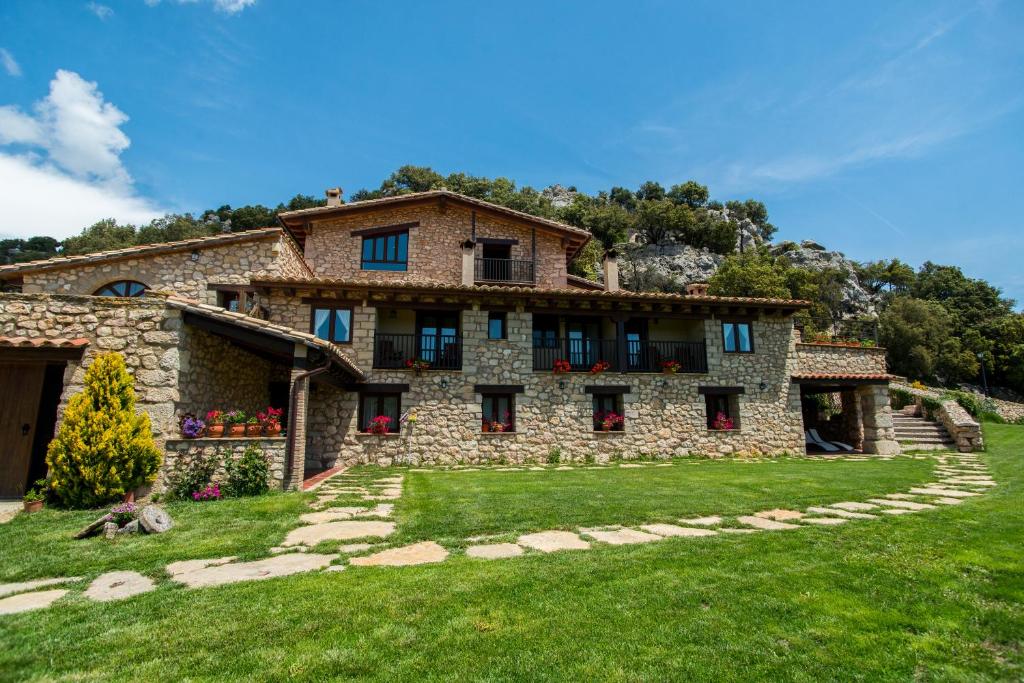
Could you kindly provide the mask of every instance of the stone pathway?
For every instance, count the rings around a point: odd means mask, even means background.
[[[23,508],[23,504],[21,500],[0,500],[0,524],[7,522],[14,518]]]
[[[429,540],[398,547],[387,547],[386,539],[396,531],[395,522],[385,521],[393,515],[394,502],[371,505],[331,504],[354,498],[360,501],[398,500],[402,491],[403,475],[377,477],[340,471],[317,483],[317,499],[310,504],[314,511],[301,516],[302,525],[290,531],[269,558],[239,563],[234,556],[168,563],[165,570],[171,581],[193,588],[278,577],[319,570],[341,572],[348,566],[393,567],[446,562],[451,552],[439,543]],[[941,505],[956,505],[984,493],[996,485],[977,454],[934,453],[938,481],[901,492],[884,494],[861,501],[841,501],[825,505],[810,506],[802,510],[776,508],[733,517],[717,515],[679,519],[676,523],[655,523],[630,526],[613,525],[572,531],[560,529],[521,534],[514,542],[485,542],[497,536],[467,538],[466,557],[490,561],[513,558],[532,552],[546,553],[589,550],[597,545],[624,545],[653,543],[669,539],[707,538],[724,534],[748,534],[834,526],[938,509]],[[71,592],[69,588],[39,590],[54,585],[79,582],[81,577],[60,577],[0,585],[0,614],[9,614],[48,607]],[[156,589],[157,581],[133,571],[113,571],[95,578],[81,595],[95,601],[120,600]],[[330,553],[311,552],[319,543],[341,540],[364,541],[342,545]],[[470,467],[454,471],[473,471]]]

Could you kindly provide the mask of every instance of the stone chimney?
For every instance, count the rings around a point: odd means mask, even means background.
[[[707,296],[709,284],[705,283],[691,283],[686,285],[685,291],[687,296]]]
[[[467,286],[473,286],[475,283],[475,244],[472,240],[468,240],[462,243],[462,285]]]
[[[619,291],[619,281],[617,259],[617,253],[613,250],[609,250],[604,255],[603,260],[604,290],[610,292]]]
[[[341,206],[342,202],[343,189],[339,187],[326,189],[327,207]]]

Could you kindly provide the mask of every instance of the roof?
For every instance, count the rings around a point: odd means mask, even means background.
[[[85,347],[91,342],[86,338],[76,338],[72,339],[64,338],[46,338],[17,336],[15,337],[0,337],[0,347],[5,348],[29,348],[70,349]]]
[[[252,230],[201,237],[178,241],[138,245],[121,249],[68,256],[59,256],[53,258],[0,266],[0,279],[5,279],[31,272],[53,270],[160,254],[208,248],[248,241],[273,238],[282,235],[282,230],[278,227],[266,227]]]
[[[602,283],[578,276],[570,274],[566,276],[568,284],[582,289],[597,290],[603,290],[604,286]]]
[[[861,383],[886,383],[894,379],[894,376],[884,373],[832,373],[810,372],[808,373],[799,373],[792,375],[792,381],[799,383],[828,383],[832,382]]]
[[[365,380],[365,374],[338,346],[309,333],[301,332],[290,327],[273,323],[240,313],[232,312],[222,308],[171,294],[156,292],[153,296],[159,296],[165,299],[168,305],[176,309],[254,332],[261,333],[291,342],[303,344],[309,348],[319,350],[344,371],[358,381]]]
[[[591,238],[591,233],[586,230],[482,200],[446,190],[434,190],[425,192],[411,193],[332,206],[323,206],[278,213],[279,222],[286,227],[300,244],[304,244],[305,234],[304,224],[312,220],[319,220],[347,214],[409,204],[449,201],[534,225],[569,238],[569,256],[574,256]]]
[[[544,297],[583,300],[629,301],[646,302],[669,302],[699,305],[703,304],[797,309],[811,307],[811,302],[791,299],[695,295],[655,292],[635,292],[626,290],[610,291],[592,291],[576,287],[554,288],[544,288],[507,285],[468,285],[445,283],[428,280],[393,281],[389,280],[357,280],[323,277],[308,278],[272,277],[258,278],[254,277],[251,281],[254,286],[323,288],[446,293],[483,294],[497,294],[522,298],[537,298]]]

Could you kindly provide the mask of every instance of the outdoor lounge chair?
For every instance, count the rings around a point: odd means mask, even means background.
[[[805,444],[828,452],[839,452],[840,449],[828,442],[822,441],[814,438],[810,431],[805,431]]]
[[[833,446],[835,450],[842,450],[850,452],[854,450],[853,446],[842,442],[834,441],[827,441],[822,438],[816,429],[810,429],[807,433],[814,441],[816,444],[821,445],[827,444]]]

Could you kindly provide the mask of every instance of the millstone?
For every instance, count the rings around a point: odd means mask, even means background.
[[[148,533],[155,534],[166,532],[173,527],[173,521],[169,514],[161,507],[154,505],[150,505],[143,508],[139,514],[139,522],[144,531]]]

